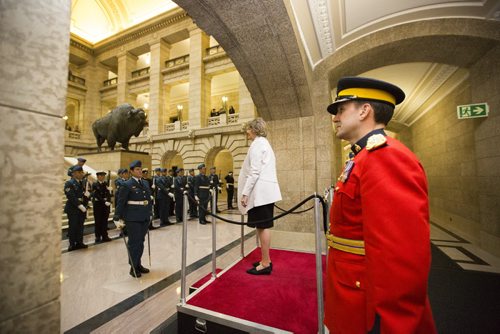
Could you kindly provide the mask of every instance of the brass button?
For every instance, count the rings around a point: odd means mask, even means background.
[[[357,288],[360,288],[361,284],[360,281],[356,281],[355,284]]]

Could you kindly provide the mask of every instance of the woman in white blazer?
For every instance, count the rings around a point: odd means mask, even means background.
[[[274,211],[274,203],[282,199],[276,173],[276,161],[274,153],[267,139],[266,123],[262,118],[258,118],[249,122],[246,127],[247,138],[253,141],[249,149],[238,178],[238,207],[243,214],[248,213],[248,226],[256,228],[261,247],[261,261],[255,262],[253,267],[246,271],[250,274],[257,275],[269,275],[272,271],[272,264],[269,253],[270,247],[270,233],[269,228],[274,226],[272,219]],[[261,222],[267,220],[267,222]]]

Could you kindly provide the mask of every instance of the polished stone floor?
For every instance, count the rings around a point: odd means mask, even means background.
[[[93,235],[85,236],[90,248],[66,253],[67,241],[62,241],[62,256],[61,331],[71,333],[150,333],[156,330],[176,313],[176,306],[180,299],[180,279],[181,257],[182,223],[150,231],[152,266],[148,266],[147,245],[142,259],[144,266],[151,268],[151,273],[143,275],[140,279],[134,279],[128,273],[129,267],[124,243],[116,230],[110,231],[110,236],[116,238],[111,242],[93,245]],[[459,235],[432,223],[431,228],[431,241],[452,260],[465,270],[500,273],[500,260],[478,248]],[[211,272],[212,224],[201,225],[195,220],[189,220],[188,225],[188,245],[187,262],[188,266],[187,287]],[[217,268],[222,269],[239,260],[241,255],[241,226],[216,221]],[[314,251],[314,236],[309,234],[273,231],[273,248]],[[245,227],[244,253],[247,254],[257,245],[253,229]],[[241,218],[237,211],[225,211],[220,215],[238,222]]]

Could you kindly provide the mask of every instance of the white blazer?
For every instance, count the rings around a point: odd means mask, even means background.
[[[238,208],[242,214],[246,214],[250,209],[254,207],[276,202],[282,199],[276,172],[276,161],[274,153],[268,141],[265,137],[256,137],[251,144],[239,174],[238,181]],[[243,207],[240,202],[242,195],[246,195],[249,197],[247,206]]]

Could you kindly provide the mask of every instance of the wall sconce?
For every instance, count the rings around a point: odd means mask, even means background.
[[[179,104],[178,106],[177,104],[177,110],[178,112],[182,112],[183,108],[183,105]]]
[[[66,121],[67,119],[68,121],[68,116],[66,115],[61,118]]]
[[[148,109],[149,105],[148,103],[144,103],[144,105],[143,105],[145,109]]]
[[[177,106],[178,121],[182,122],[182,115],[183,105],[179,104]]]

